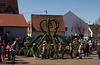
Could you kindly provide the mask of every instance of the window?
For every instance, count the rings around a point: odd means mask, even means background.
[[[71,32],[73,32],[73,27],[71,27]]]
[[[0,6],[4,6],[6,4],[4,2],[0,2]]]
[[[12,7],[10,6],[8,6],[6,10],[4,12],[8,14],[14,14],[15,13]]]
[[[65,30],[68,31],[67,27],[66,26]]]
[[[6,33],[10,33],[10,31],[6,31]]]

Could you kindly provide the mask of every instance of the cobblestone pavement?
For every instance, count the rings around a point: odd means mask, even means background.
[[[100,61],[97,57],[96,51],[95,53],[94,51],[93,55],[89,55],[89,57],[83,57],[83,59],[77,59],[79,58],[71,59],[59,59],[55,60],[45,59],[44,60],[38,59],[34,59],[31,57],[17,56],[16,57],[15,63],[13,64],[11,64],[11,61],[7,61],[7,59],[4,60],[2,64],[1,62],[0,65],[100,65]]]

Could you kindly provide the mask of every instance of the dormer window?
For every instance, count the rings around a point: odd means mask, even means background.
[[[4,2],[0,2],[0,6],[5,6],[5,3]]]
[[[53,28],[53,26],[51,22],[49,22],[49,28]]]
[[[5,13],[10,14],[14,14],[15,13],[12,7],[10,6],[9,5],[5,11]]]

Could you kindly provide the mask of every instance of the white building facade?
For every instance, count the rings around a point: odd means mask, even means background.
[[[33,39],[34,38],[38,36],[38,35],[44,33],[41,31],[33,31],[32,34]],[[64,37],[65,36],[65,32],[59,32],[59,30],[56,34],[62,35]],[[55,32],[52,31],[49,33],[53,34]]]
[[[81,20],[81,25],[84,26],[85,30],[83,36],[84,34],[84,38],[88,38],[90,34],[89,33],[89,29],[88,31],[89,27],[87,23],[86,23],[74,14],[70,11],[64,15],[64,20],[66,31],[65,32],[65,36],[68,37],[72,38],[72,35],[78,35],[78,34],[75,30],[75,25],[76,23],[80,23]]]

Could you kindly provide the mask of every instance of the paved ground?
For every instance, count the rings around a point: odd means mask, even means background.
[[[44,60],[38,59],[34,59],[31,57],[17,56],[16,55],[16,60],[14,64],[11,64],[11,61],[7,61],[7,59],[5,59],[5,61],[1,64],[0,62],[0,65],[8,65],[6,64],[11,65],[100,65],[100,61],[98,58],[97,60],[97,55],[95,51],[92,56],[91,54],[89,57],[83,57],[83,59],[77,59],[79,58],[73,59],[62,59],[52,60],[48,59]]]

